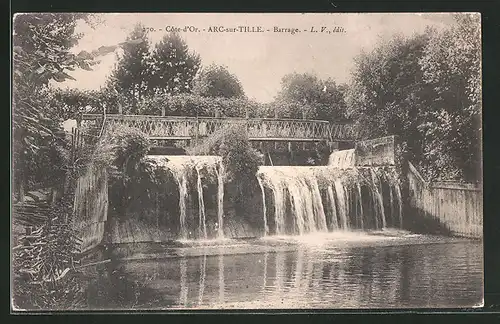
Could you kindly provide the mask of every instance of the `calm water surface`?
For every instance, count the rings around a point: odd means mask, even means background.
[[[265,308],[320,308],[324,309],[353,308],[466,307],[481,304],[483,292],[482,246],[480,242],[414,235],[406,235],[330,234],[322,237],[314,236],[294,238],[271,238],[245,242],[236,241],[197,243],[178,251],[187,251],[184,256],[145,261],[114,261],[94,268],[89,284],[88,297],[88,307],[94,309],[160,309],[193,308],[197,309],[240,308],[260,309]]]

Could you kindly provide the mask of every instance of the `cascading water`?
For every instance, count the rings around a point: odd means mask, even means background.
[[[340,220],[340,228],[345,230],[349,227],[348,224],[347,216],[349,212],[348,207],[347,198],[345,194],[345,188],[343,184],[340,180],[341,179],[335,179],[334,181],[334,185],[335,189],[336,199],[338,202],[339,219],[338,224]]]
[[[203,188],[201,178],[200,169],[202,169],[198,166],[196,167],[197,177],[197,189],[199,194],[198,194],[199,216],[199,232],[203,233],[203,238],[207,240],[206,220],[206,216],[203,192]]]
[[[224,166],[222,162],[222,159],[219,158],[219,169],[216,168],[215,171],[217,175],[218,183],[218,232],[217,236],[220,240],[224,237],[223,224],[224,211],[223,207],[224,199],[224,183],[223,179],[224,171]]]
[[[261,179],[259,178],[258,177],[258,182],[261,190],[263,201],[263,214],[264,232],[264,236],[268,235],[269,229],[267,223],[267,212],[265,196],[265,191],[264,186]]]
[[[386,221],[384,208],[383,201],[381,183],[379,178],[374,169],[370,168],[370,175],[372,179],[373,187],[373,194],[374,204],[378,204],[378,208],[375,209],[376,212],[378,212],[382,222],[382,228],[386,228]]]
[[[329,200],[330,202],[330,209],[332,213],[331,220],[332,218],[332,224],[330,228],[331,229],[335,229],[339,228],[337,216],[337,209],[335,201],[335,197],[334,190],[331,184],[327,188]]]
[[[266,226],[269,226],[269,232],[277,235],[300,234],[315,232],[325,232],[331,230],[378,230],[390,227],[401,227],[402,222],[401,197],[398,178],[394,167],[356,167],[352,165],[353,157],[333,159],[337,166],[261,166],[257,174],[263,196],[266,213],[264,214]],[[351,152],[339,154],[346,156]],[[269,208],[272,204],[275,208]]]
[[[355,166],[355,149],[349,149],[347,150],[341,150],[333,152],[329,157],[329,161],[328,164],[329,166],[342,168],[353,167]]]
[[[187,218],[189,205],[188,200],[191,187],[190,176],[196,176],[196,189],[198,200],[198,238],[207,239],[208,235],[207,230],[207,217],[205,205],[205,197],[203,183],[204,180],[213,176],[217,178],[217,238],[224,238],[223,225],[223,219],[224,211],[223,207],[224,193],[224,181],[223,183],[224,170],[221,157],[215,156],[174,156],[152,155],[148,157],[170,171],[174,177],[178,186],[179,198],[179,222],[180,226],[179,235],[179,239],[188,239],[189,234],[196,231],[190,228],[186,219]]]

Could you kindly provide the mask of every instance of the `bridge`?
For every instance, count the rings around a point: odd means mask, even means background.
[[[101,132],[107,132],[120,125],[124,125],[137,128],[144,132],[152,140],[196,140],[210,135],[225,127],[233,125],[240,125],[245,128],[251,141],[298,142],[351,142],[358,138],[358,131],[352,123],[344,122],[335,123],[319,120],[293,119],[254,118],[220,117],[189,117],[149,115],[93,114],[83,114],[80,123],[88,127],[97,129],[101,128]]]

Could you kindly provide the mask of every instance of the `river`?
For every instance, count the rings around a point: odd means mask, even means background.
[[[383,231],[368,233],[343,232],[292,237],[271,237],[248,241],[224,241],[186,242],[185,246],[166,253],[163,258],[149,258],[164,248],[152,245],[145,249],[128,246],[122,258],[92,268],[87,291],[87,306],[92,309],[112,310],[145,309],[286,309],[307,308],[322,309],[470,307],[482,304],[483,288],[483,272],[482,243],[477,241]]]

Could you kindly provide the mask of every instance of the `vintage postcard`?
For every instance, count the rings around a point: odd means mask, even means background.
[[[483,306],[483,245],[481,121],[481,15],[473,13],[352,13],[333,14],[161,13],[32,13],[13,16],[11,303],[12,311],[107,310],[360,309],[470,308]]]

